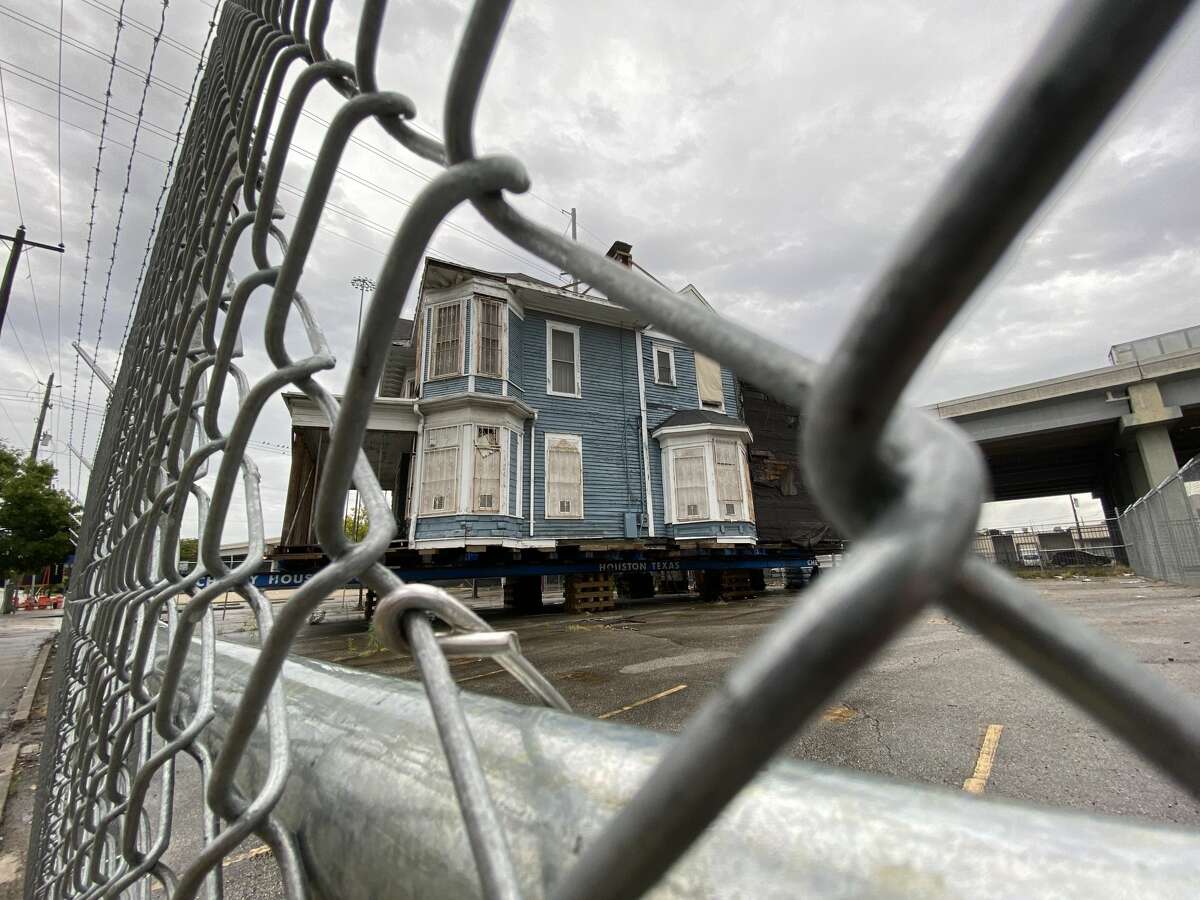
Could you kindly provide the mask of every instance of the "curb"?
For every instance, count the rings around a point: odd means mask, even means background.
[[[28,720],[37,691],[38,686],[43,674],[53,642],[54,636],[49,636],[40,649],[30,676],[24,689],[10,722],[10,730],[23,726]],[[0,762],[0,773],[2,773],[2,762]]]

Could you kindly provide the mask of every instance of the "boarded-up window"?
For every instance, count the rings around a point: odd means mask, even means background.
[[[553,325],[549,325],[548,353],[549,359],[548,381],[551,393],[574,395],[579,394],[578,367],[579,363],[578,330]]]
[[[459,451],[460,429],[456,426],[430,429],[425,432],[425,442],[421,496],[421,515],[429,515],[452,513],[457,511],[459,471]]]
[[[502,452],[500,438],[500,429],[494,426],[477,426],[475,440],[473,508],[475,512],[500,512],[501,493]]]
[[[741,474],[742,464],[739,454],[739,443],[731,441],[716,440],[714,444],[715,477],[718,502],[722,519],[743,519],[742,478]]]
[[[461,374],[462,321],[460,304],[454,303],[436,307],[433,311],[433,331],[432,348],[433,354],[432,377],[439,377]]]
[[[676,449],[673,453],[673,468],[672,472],[676,512],[677,521],[701,520],[709,518],[708,503],[708,490],[704,448],[699,446]]]
[[[547,518],[583,518],[582,456],[581,439],[576,435],[563,435],[547,434],[546,439],[546,495],[545,514]]]
[[[673,363],[673,352],[671,348],[655,345],[654,350],[654,374],[655,382],[659,384],[675,385],[675,375]]]
[[[498,377],[503,377],[503,355],[502,350],[504,305],[498,301],[492,300],[479,300],[478,345],[478,358],[476,368],[477,374]]]
[[[695,365],[699,396],[703,408],[719,410],[724,410],[724,398],[720,364],[696,352],[695,357]]]
[[[749,504],[748,514],[746,518],[751,521],[755,521],[755,509],[753,495],[753,482],[750,474],[747,448],[743,445],[739,444],[739,451],[741,462],[742,477],[746,486],[746,494]]]

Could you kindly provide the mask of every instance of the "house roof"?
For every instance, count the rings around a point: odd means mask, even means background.
[[[411,340],[413,330],[414,320],[407,318],[398,318],[393,336],[393,341],[398,341],[402,342]]]
[[[658,426],[657,430],[671,428],[707,424],[738,428],[747,428],[746,423],[737,418],[711,410],[703,409],[687,409],[676,412]]]

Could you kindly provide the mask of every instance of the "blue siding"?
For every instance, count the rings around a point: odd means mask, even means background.
[[[584,322],[580,325],[581,398],[548,395],[545,384],[547,316],[529,311],[523,327],[524,381],[526,402],[538,409],[537,434],[532,451],[536,454],[534,538],[620,537],[624,535],[624,513],[642,511],[644,486],[640,452],[640,418],[634,334],[631,330]],[[581,435],[584,472],[584,519],[546,519],[544,515],[545,493],[545,436],[548,432]],[[553,321],[568,321],[551,315]]]
[[[524,355],[523,348],[524,322],[514,313],[509,308],[508,313],[508,376],[510,384],[510,393],[514,387],[523,394],[524,374]]]
[[[756,527],[750,522],[691,522],[671,525],[671,535],[677,538],[691,538],[741,536],[756,537]]]
[[[468,387],[468,380],[466,376],[457,376],[450,378],[444,378],[425,382],[422,388],[422,398],[430,398],[466,392]]]
[[[474,305],[469,298],[463,305],[464,324],[463,335],[464,340],[463,357],[463,372],[468,373],[472,371],[472,351],[473,347],[472,334],[473,327],[472,316]]]
[[[514,432],[509,435],[508,497],[509,503],[508,508],[514,516],[517,508],[517,482],[518,464],[517,455],[518,435]]]
[[[466,514],[449,516],[427,517],[417,519],[416,540],[456,538],[493,538],[498,537],[521,538],[528,530],[521,520],[506,516]]]
[[[477,376],[475,378],[475,391],[482,394],[499,395],[502,393],[502,388],[503,380],[486,376]]]
[[[742,419],[742,412],[740,407],[736,379],[732,371],[722,366],[722,384],[726,414]]]
[[[693,352],[681,344],[652,339],[643,335],[643,361],[648,423],[650,430],[654,430],[675,412],[682,409],[696,409],[699,404]],[[653,346],[655,342],[673,347],[676,386],[658,384],[654,381]]]

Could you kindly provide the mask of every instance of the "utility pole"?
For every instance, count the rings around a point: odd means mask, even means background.
[[[99,365],[82,347],[78,341],[72,341],[71,345],[93,372],[110,392],[114,389],[114,384],[111,378],[101,369]]]
[[[573,242],[577,242],[577,209],[573,206],[569,211],[561,208],[560,212],[569,217],[571,238]],[[578,281],[566,286],[566,290],[570,290],[579,291],[579,282]],[[569,275],[564,270],[560,275]]]
[[[18,263],[24,246],[50,250],[61,253],[65,252],[65,248],[61,243],[56,246],[27,240],[25,236],[26,232],[23,225],[19,225],[14,235],[0,235],[0,240],[6,240],[11,242],[10,253],[0,287],[0,330],[2,330]]]
[[[50,406],[51,391],[54,383],[54,373],[50,372],[48,379],[33,439],[30,456],[30,462],[36,462],[46,414]]]
[[[1079,538],[1077,546],[1082,544],[1083,542],[1082,530],[1079,518],[1077,501],[1073,493],[1069,498],[1071,503],[1076,529]]]

